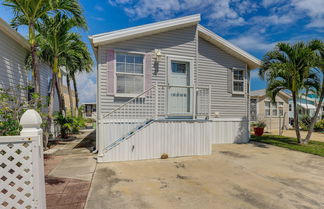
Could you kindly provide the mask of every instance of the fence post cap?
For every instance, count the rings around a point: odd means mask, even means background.
[[[28,109],[22,116],[20,120],[20,124],[24,129],[27,128],[40,128],[40,127],[42,123],[42,119],[38,112],[33,109]]]

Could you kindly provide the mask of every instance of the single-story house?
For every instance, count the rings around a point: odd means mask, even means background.
[[[289,103],[290,95],[282,91],[279,92],[275,99],[277,101],[272,102],[270,98],[266,95],[266,89],[261,89],[259,90],[251,91],[250,100],[250,116],[251,122],[263,121],[267,124],[265,130],[270,132],[274,130],[279,130],[280,127],[284,129],[289,129]]]
[[[84,103],[81,105],[83,108],[83,117],[87,118],[91,118],[96,119],[96,103]]]
[[[201,18],[198,14],[110,32],[89,36],[97,61],[97,146],[99,162],[134,160],[160,158],[162,154],[166,154],[170,157],[192,155],[206,155],[211,153],[211,144],[224,143],[243,143],[249,141],[249,135],[250,70],[260,68],[260,60],[232,44],[199,24]]]
[[[308,96],[300,95],[297,99],[297,106],[299,119],[301,119],[306,116],[308,116],[312,117],[315,115],[316,109],[319,103],[319,99],[317,98],[313,98]],[[291,125],[293,125],[294,117],[293,105],[293,101],[291,97],[289,100],[289,120]],[[318,115],[317,120],[319,120],[324,119],[324,104],[322,104],[322,106]]]

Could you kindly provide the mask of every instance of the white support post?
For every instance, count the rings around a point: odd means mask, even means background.
[[[102,115],[99,115],[99,119],[97,123],[97,127],[96,134],[98,138],[98,144],[95,146],[97,146],[98,154],[98,158],[102,157],[103,155],[103,148],[104,150],[103,143],[103,133],[102,135],[103,127],[103,119]]]
[[[46,209],[45,179],[44,174],[44,168],[43,145],[43,132],[41,128],[42,120],[40,116],[36,111],[31,109],[26,111],[21,117],[20,124],[23,128],[20,135],[26,137],[37,138],[37,140],[33,142],[33,177],[35,201],[36,208]]]
[[[208,98],[208,119],[212,118],[211,117],[211,91],[212,87],[210,84],[209,86],[208,95],[209,93]]]
[[[155,119],[158,119],[158,84],[159,83],[155,82]]]
[[[196,86],[194,83],[193,88],[193,102],[192,109],[193,119],[196,119]]]

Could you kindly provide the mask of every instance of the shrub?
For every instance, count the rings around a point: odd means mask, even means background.
[[[323,131],[324,131],[324,119],[322,120],[320,120],[315,123],[314,130],[316,131],[320,131],[318,132]]]
[[[309,125],[311,124],[311,117],[306,115],[302,117],[299,124],[301,128],[301,130],[306,131],[310,130],[309,129]]]
[[[62,114],[58,113],[55,117],[54,122],[58,125],[60,126],[61,132],[61,137],[63,138],[67,138],[69,134],[77,134],[81,128],[85,127],[85,122],[84,118],[80,117],[64,116]]]
[[[36,109],[40,114],[40,110],[42,107],[42,97],[41,97],[34,93],[29,96],[28,100],[23,92],[27,93],[30,87],[15,86],[17,87],[13,88],[4,89],[0,88],[0,135],[9,136],[15,135],[19,135],[22,128],[19,122],[22,115],[27,109]],[[41,101],[38,105],[36,103],[37,101]],[[42,127],[46,124],[44,123]],[[47,120],[42,120],[45,121]]]

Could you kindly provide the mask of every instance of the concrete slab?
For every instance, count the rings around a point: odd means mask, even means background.
[[[211,208],[241,208],[283,209],[292,208],[324,208],[324,158],[268,145],[256,144],[249,144],[213,145],[213,155],[209,156],[174,158],[163,160],[153,160],[98,164],[92,183],[85,209],[103,209],[118,208],[137,209],[154,208],[158,209],[173,208],[182,209]]]
[[[49,176],[53,176],[63,178],[72,178],[87,181],[91,181],[96,165],[96,161],[94,157],[92,156],[87,157],[85,156],[77,157],[79,156],[71,156],[63,159],[60,164],[49,173]]]

